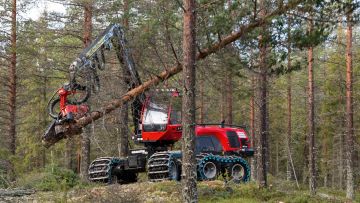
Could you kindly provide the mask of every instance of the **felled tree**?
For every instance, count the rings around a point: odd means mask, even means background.
[[[87,115],[79,119],[74,123],[70,123],[62,125],[63,131],[63,135],[55,137],[50,137],[43,140],[44,146],[49,147],[64,138],[73,136],[82,132],[82,127],[83,127],[104,116],[105,115],[122,106],[144,92],[182,71],[182,65],[179,61],[173,67],[166,70],[162,72],[155,77],[151,78],[145,82],[141,85],[136,87],[129,91],[125,94],[119,99],[115,99],[111,101],[103,106],[102,111],[94,111]],[[216,43],[215,43],[204,49],[200,49],[196,55],[196,60],[201,60],[225,47],[227,45],[235,41],[256,28],[265,24],[269,22],[273,18],[277,16],[281,15],[292,9],[296,8],[302,1],[300,0],[295,0],[286,4],[282,4],[273,11],[263,16],[263,18],[254,21],[246,25],[240,26],[238,30],[226,36]]]

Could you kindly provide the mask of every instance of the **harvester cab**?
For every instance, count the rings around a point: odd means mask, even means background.
[[[141,132],[136,138],[136,142],[137,141],[144,144],[149,147],[166,147],[173,144],[181,138],[181,95],[179,91],[175,88],[168,88],[164,89],[156,89],[148,94],[149,96],[147,97],[142,109],[140,126]]]

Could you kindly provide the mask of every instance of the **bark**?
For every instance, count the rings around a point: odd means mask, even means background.
[[[72,168],[72,154],[73,144],[73,140],[70,138],[66,140],[65,152],[64,163],[65,168],[69,169],[70,171]]]
[[[344,153],[345,155],[344,150],[345,152],[344,148],[346,147],[345,144],[345,137],[346,131],[345,133],[341,133],[339,142],[340,144],[339,155],[338,160],[339,158],[339,163],[338,167],[339,171],[339,188],[342,189],[343,189],[344,183],[344,171],[347,171],[345,170],[344,169],[344,158],[345,160]],[[346,125],[345,123],[344,125]]]
[[[223,90],[226,89],[226,85],[225,87],[224,83],[220,83],[222,84],[220,95],[221,99],[220,105],[221,113],[221,122],[225,121],[226,117],[226,91]],[[226,81],[226,77],[223,76],[221,79],[224,81],[225,79]]]
[[[90,113],[90,115],[85,116],[77,120],[75,124],[71,124],[63,125],[62,128],[64,128],[64,134],[56,137],[50,138],[43,140],[43,144],[47,147],[49,147],[57,142],[62,139],[68,137],[81,133],[83,127],[102,117],[103,115],[107,114],[120,107],[125,103],[131,100],[140,94],[163,81],[173,76],[182,71],[182,63],[178,63],[173,67],[171,67],[145,82],[129,91],[119,99],[115,99],[108,103],[104,105],[102,111],[95,111]],[[264,24],[268,21],[277,16],[283,14],[287,11],[293,9],[303,1],[297,0],[278,8],[264,17],[263,19],[256,20],[253,22],[246,25],[240,26],[239,30],[230,34],[226,36],[220,41],[206,48],[199,51],[196,56],[196,60],[201,60],[214,53],[248,33],[252,31],[256,28]]]
[[[352,14],[350,11],[347,15],[347,33],[346,60],[346,133],[345,137],[346,141],[346,198],[353,200],[354,198],[354,176],[353,172],[354,168],[354,137],[353,114],[353,93],[352,95],[353,87],[352,61]]]
[[[119,156],[122,157],[126,157],[128,154],[129,149],[128,142],[128,136],[129,132],[128,127],[128,105],[126,102],[120,109],[119,119],[120,123],[120,131],[119,150]],[[129,15],[128,17],[129,11],[129,0],[124,0],[123,11],[124,15],[123,20],[123,25],[126,30],[130,29],[129,28]],[[122,93],[127,91],[127,84],[126,82],[130,79],[130,75],[129,75],[127,70],[123,68],[123,80],[121,84],[120,84]]]
[[[129,27],[129,0],[124,0],[123,3],[123,26],[128,29]]]
[[[309,169],[309,138],[307,128],[304,128],[304,143],[307,143],[305,144],[304,145],[303,151],[304,163],[304,167],[302,171],[302,183],[305,184],[306,184],[307,181],[309,176],[308,171],[309,173],[308,167]],[[304,102],[305,112],[308,112],[308,103],[307,98],[308,97],[304,98]],[[304,87],[304,94],[306,95],[308,92],[308,88],[306,87]]]
[[[183,202],[198,202],[197,185],[197,175],[196,168],[197,168],[195,156],[195,126],[196,120],[195,114],[196,110],[195,97],[195,82],[196,76],[195,72],[196,58],[196,0],[184,0],[184,14],[183,37],[183,79],[184,83],[183,86],[182,109],[182,150],[183,154],[182,161],[182,196]]]
[[[287,80],[288,80],[287,95],[287,136],[286,140],[287,142],[286,144],[288,149],[287,156],[287,180],[291,180],[293,179],[292,168],[290,160],[291,152],[292,147],[291,149],[292,130],[292,120],[291,122],[292,116],[292,112],[291,101],[292,103],[291,85],[292,81],[291,80],[291,76],[289,73]]]
[[[314,95],[313,62],[313,48],[311,45],[308,49],[308,105],[309,107],[308,112],[309,144],[309,187],[311,196],[316,194],[316,173],[315,158],[316,160],[315,153],[316,153],[315,148],[315,130],[314,109]],[[309,23],[309,33],[310,31],[311,33],[313,24],[312,20],[310,20]]]
[[[232,124],[233,122],[233,113],[232,115],[233,109],[233,77],[231,68],[233,67],[229,66],[228,65],[226,72],[225,71],[226,76],[225,81],[226,102],[226,115],[225,120],[227,124]],[[231,20],[234,20],[235,16],[235,12],[233,10],[230,14],[231,16]],[[229,9],[231,6],[233,1],[229,0],[227,2]],[[233,51],[233,47],[231,45],[227,47],[230,52]]]
[[[129,149],[128,142],[128,136],[129,132],[128,127],[128,105],[126,102],[120,109],[120,124],[119,122],[120,127],[120,131],[119,150],[119,156],[122,157],[126,157],[128,154]],[[127,88],[123,88],[124,90]],[[122,85],[126,86],[125,84]]]
[[[260,151],[258,154],[258,175],[257,175],[259,183],[261,187],[267,187],[267,156],[268,148],[267,150],[268,144],[268,113],[267,94],[268,90],[267,88],[268,84],[267,79],[267,39],[265,34],[267,31],[266,25],[262,25],[261,31],[263,34],[258,37],[259,41],[259,65],[260,69],[259,78],[259,82],[260,86],[259,91],[259,119],[260,135],[259,137]],[[260,11],[259,13],[261,19],[266,15],[266,4],[265,6],[266,1],[262,0],[260,3]]]
[[[92,2],[85,2],[84,5],[84,30],[83,39],[84,47],[88,46],[91,42],[92,32]]]
[[[251,79],[252,90],[252,94],[250,98],[250,137],[251,145],[254,149],[256,148],[255,125],[255,79],[253,76]],[[256,174],[256,157],[258,156],[255,156],[251,158],[251,173],[254,181],[255,180],[257,179]]]
[[[90,133],[91,131],[90,126],[86,126],[82,134],[81,139],[81,148],[80,153],[81,153],[79,157],[80,157],[80,169],[80,176],[83,181],[87,181],[88,179],[88,168],[90,164]],[[83,37],[84,47],[86,47],[91,44],[92,30],[92,10],[93,5],[92,1],[87,1],[89,2],[84,2],[84,30]]]
[[[44,75],[43,80],[44,83],[41,92],[42,90],[42,98],[44,104],[47,100],[47,95],[48,83],[48,79],[47,75]],[[40,148],[40,153],[41,165],[42,168],[45,168],[46,164],[46,149],[43,147]],[[43,110],[42,115],[39,121],[41,122],[43,127],[45,128],[48,124],[47,116],[48,116],[47,112],[44,108],[44,112]],[[45,56],[46,58],[46,53]]]
[[[292,175],[291,168],[292,168],[290,159],[291,155],[291,148],[292,128],[292,101],[292,94],[291,90],[292,90],[291,86],[292,84],[291,77],[291,73],[288,73],[287,80],[288,80],[287,93],[287,140],[286,138],[287,142],[286,144],[288,149],[287,158],[287,180],[291,180],[293,176]],[[291,46],[291,40],[290,42],[291,36],[290,28],[291,26],[291,20],[289,17],[288,22],[288,27],[289,25],[288,34],[288,40],[287,44],[288,54],[287,61],[288,59],[287,68],[289,71],[291,68],[291,51],[292,53]]]
[[[201,74],[199,80],[199,88],[200,96],[199,94],[200,99],[199,97],[200,102],[199,107],[199,123],[204,123],[205,110],[204,97],[205,93],[204,80],[204,76],[205,75]]]
[[[9,83],[8,85],[9,89],[9,93],[8,97],[9,99],[8,103],[9,107],[9,129],[8,134],[10,143],[9,144],[9,150],[12,155],[15,155],[16,149],[16,107],[17,85],[17,75],[16,71],[17,49],[17,45],[16,40],[17,36],[16,32],[17,16],[16,5],[17,1],[16,0],[12,0],[12,4],[11,25],[11,49],[9,73]]]
[[[226,73],[225,83],[226,87],[225,86],[226,98],[226,115],[225,120],[227,124],[232,124],[233,122],[233,113],[232,115],[233,107],[233,86],[232,82],[233,78],[232,76],[232,72],[231,70],[227,70]]]
[[[91,130],[90,126],[86,126],[88,127],[85,127],[81,137],[81,147],[80,166],[80,178],[84,181],[86,182],[88,179],[88,168],[90,164],[90,146],[91,142],[90,139]]]

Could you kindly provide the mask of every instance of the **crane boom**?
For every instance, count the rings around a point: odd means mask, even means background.
[[[142,84],[139,74],[135,68],[135,64],[128,46],[126,40],[124,31],[119,24],[111,24],[88,46],[87,46],[71,64],[69,68],[70,85],[67,91],[74,91],[80,84],[76,81],[77,73],[83,69],[90,77],[88,76],[89,84],[96,87],[93,89],[100,89],[100,84],[99,77],[97,73],[97,69],[104,70],[105,66],[105,58],[104,51],[113,49],[114,47],[118,59],[124,71],[124,77],[129,91],[130,90]],[[145,100],[145,94],[141,94],[133,98],[131,105],[135,135],[141,135],[140,125],[141,119],[140,120],[142,107]],[[43,140],[52,139],[59,140],[64,138],[62,128],[57,126],[61,125],[60,121],[62,116],[63,118],[67,115],[59,115],[59,117],[54,119],[54,120],[48,128],[43,136]],[[73,114],[77,112],[69,112]]]

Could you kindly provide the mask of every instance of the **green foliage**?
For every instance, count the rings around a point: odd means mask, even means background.
[[[10,186],[10,181],[7,176],[6,172],[4,170],[0,169],[0,188],[6,188]]]
[[[29,188],[33,188],[40,191],[65,191],[76,186],[80,186],[84,183],[81,183],[79,178],[73,171],[65,169],[55,166],[47,166],[43,172],[32,172],[28,174],[22,176],[17,182],[18,186]]]
[[[218,202],[222,203],[235,202],[250,202],[248,203],[257,202],[267,202],[276,203],[280,202],[299,203],[309,203],[318,202],[324,203],[328,202],[328,199],[319,197],[311,197],[306,190],[298,190],[286,191],[288,190],[287,186],[290,185],[285,181],[277,180],[274,182],[274,187],[266,188],[259,188],[257,184],[253,182],[249,184],[245,184],[224,186],[221,182],[217,181],[213,182],[205,182],[199,184],[199,202]],[[280,183],[279,185],[275,186],[275,184]],[[273,178],[270,180],[275,181]]]

